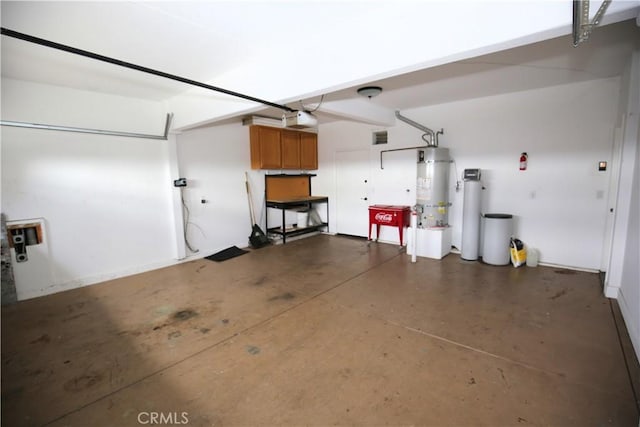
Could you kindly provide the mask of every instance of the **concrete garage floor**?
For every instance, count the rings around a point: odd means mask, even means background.
[[[622,346],[616,326],[621,326],[619,314],[602,294],[598,275],[544,267],[516,269],[463,261],[453,253],[441,261],[419,258],[416,264],[395,246],[342,237],[320,235],[278,246],[264,248],[221,263],[201,260],[19,303],[2,309],[2,425],[121,426],[157,423],[197,426],[224,425],[345,425],[505,426],[538,425],[571,426],[637,426],[639,413],[629,374],[622,350],[631,351],[625,339]]]

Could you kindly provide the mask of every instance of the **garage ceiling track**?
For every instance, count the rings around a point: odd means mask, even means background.
[[[113,58],[55,42],[2,27],[1,34],[10,37],[47,47],[63,51],[96,60],[127,68],[161,77],[194,86],[199,87],[255,102],[289,112],[294,112],[295,110],[289,107],[247,95],[214,86],[183,77]]]
[[[361,1],[280,2],[275,0],[224,2],[149,2],[133,0],[126,2],[38,2],[2,1],[2,27],[165,72],[261,98],[255,102],[137,71],[3,36],[1,78],[149,101],[170,106],[164,110],[176,113],[171,127],[175,132],[234,122],[251,115],[280,117],[287,106],[300,110],[325,98],[316,115],[320,124],[341,120],[361,122],[384,128],[397,125],[394,111],[579,82],[620,76],[631,53],[638,48],[638,1],[612,1],[588,42],[576,49],[572,47],[572,2],[466,2],[470,13],[461,15],[455,2],[398,2],[387,0],[368,2],[364,11]],[[383,87],[383,94],[369,101],[356,93],[358,88],[371,85]],[[603,2],[591,1],[592,12]],[[424,16],[431,16],[430,25],[424,25]],[[275,108],[262,101],[275,100]],[[526,15],[532,19],[522,21],[516,18]],[[485,23],[479,32],[477,22]]]

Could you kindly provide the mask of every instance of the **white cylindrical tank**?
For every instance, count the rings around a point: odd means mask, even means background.
[[[507,265],[510,261],[510,240],[512,235],[513,225],[513,216],[509,214],[492,213],[490,214],[485,214],[483,219],[484,225],[483,236],[482,259],[485,263],[495,265]]]
[[[449,176],[450,158],[448,149],[432,146],[428,146],[418,151],[416,198],[417,205],[422,209],[419,220],[419,225],[423,227],[443,227],[448,225],[449,195]]]
[[[479,180],[466,180],[464,184],[463,215],[462,224],[461,258],[465,260],[477,260],[479,255],[480,235],[481,209],[481,195],[482,185]]]

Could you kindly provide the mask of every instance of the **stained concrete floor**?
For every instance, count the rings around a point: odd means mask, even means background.
[[[19,303],[2,309],[2,426],[136,426],[154,421],[194,426],[302,425],[547,426],[637,426],[639,413],[610,302],[602,296],[598,275],[544,267],[516,269],[463,261],[454,253],[439,261],[422,258],[415,264],[395,246],[342,237],[322,235],[262,249],[221,263],[200,260]]]

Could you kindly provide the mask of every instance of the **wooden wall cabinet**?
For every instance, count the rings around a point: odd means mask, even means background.
[[[281,155],[281,143],[280,139],[281,135],[280,129],[263,126],[250,126],[250,140],[251,162],[252,169],[280,169],[282,164]]]
[[[318,157],[317,134],[301,132],[299,133],[300,139],[300,169],[307,170],[314,170],[318,169]]]
[[[264,126],[255,125],[250,127],[251,169],[279,169],[314,170],[318,168],[317,151],[317,134],[286,129],[282,129]]]
[[[282,160],[281,169],[300,169],[300,141],[299,132],[287,130],[281,130],[281,146]]]

